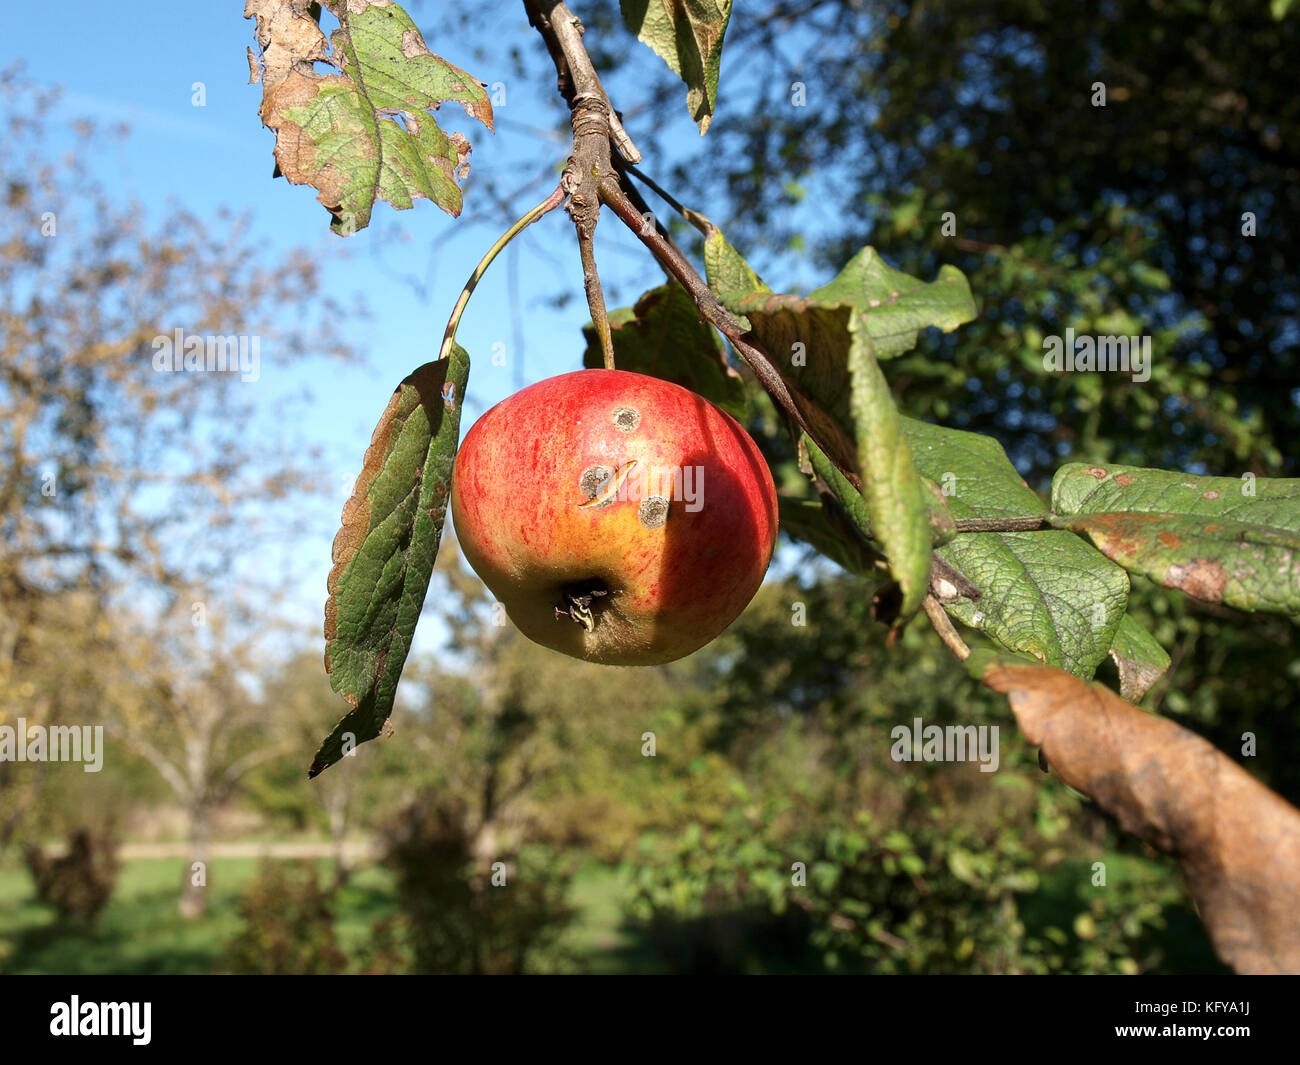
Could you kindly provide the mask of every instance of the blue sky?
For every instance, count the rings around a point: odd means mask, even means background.
[[[271,178],[273,137],[256,116],[262,89],[248,83],[246,48],[253,42],[253,23],[242,18],[239,2],[192,4],[141,0],[109,9],[83,0],[58,7],[57,33],[51,30],[49,7],[12,6],[0,49],[0,69],[22,59],[26,76],[41,86],[63,86],[62,115],[129,124],[133,132],[123,148],[102,161],[102,177],[159,218],[170,203],[208,219],[222,206],[250,215],[270,262],[292,246],[310,247],[324,267],[325,287],[346,306],[361,296],[370,316],[338,323],[339,334],[357,345],[365,361],[346,367],[318,360],[281,373],[264,350],[260,382],[268,412],[275,397],[310,386],[314,399],[297,431],[323,448],[337,496],[315,507],[310,537],[293,545],[301,576],[291,613],[309,629],[319,624],[331,542],[347,485],[358,469],[373,427],[397,380],[435,355],[446,317],[470,269],[498,233],[550,190],[568,151],[556,125],[565,118],[550,72],[534,85],[511,79],[505,56],[514,46],[550,65],[517,3],[487,41],[429,40],[430,48],[489,83],[504,82],[507,104],[496,109],[498,132],[492,136],[450,104],[439,111],[440,124],[463,131],[474,144],[463,217],[456,221],[425,200],[403,213],[380,204],[371,227],[345,240],[328,232],[329,217],[308,188]],[[587,318],[577,251],[567,219],[557,211],[534,227],[494,264],[474,296],[457,337],[474,359],[464,426],[521,385],[581,366],[581,326]],[[610,306],[628,303],[663,279],[650,256],[607,214],[596,241]],[[682,101],[661,132],[686,157],[705,147]],[[476,200],[475,175],[489,175],[517,194],[507,206]],[[647,49],[637,50],[635,67],[618,79],[630,91],[662,62]],[[495,70],[472,55],[475,42],[503,57]],[[561,310],[545,300],[564,287],[574,296]],[[667,171],[669,160],[650,160],[651,173]],[[512,286],[523,320],[510,315]],[[194,106],[195,83],[202,83],[203,106]],[[505,366],[491,365],[494,350],[505,355]],[[409,8],[421,22],[421,4]]]

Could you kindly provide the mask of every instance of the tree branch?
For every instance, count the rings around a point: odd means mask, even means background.
[[[185,804],[189,802],[194,790],[183,774],[159,749],[132,730],[122,727],[110,722],[107,727],[108,733],[124,741],[126,745],[148,761],[170,787],[178,800]]]
[[[572,110],[580,93],[594,94],[604,102],[608,116],[609,136],[624,161],[631,164],[641,163],[642,156],[624,127],[600,81],[581,39],[583,31],[579,20],[564,3],[553,0],[525,0],[525,6],[531,25],[538,29],[548,49],[557,71],[557,87]]]
[[[292,743],[286,739],[268,746],[257,749],[237,759],[226,767],[219,779],[214,791],[220,802],[227,801],[243,776],[257,766],[276,757],[289,753],[293,748]]]
[[[569,196],[567,211],[575,227],[583,266],[585,290],[592,321],[600,341],[606,369],[614,369],[612,337],[594,253],[594,235],[599,217],[601,182],[612,174],[611,149],[615,123],[611,106],[581,39],[582,25],[563,3],[525,0],[530,19],[543,37],[555,63],[560,89],[570,105],[574,146],[561,180],[561,186]]]
[[[954,519],[954,526],[957,533],[987,532],[1035,531],[1050,528],[1050,515],[1000,518],[984,518]]]
[[[640,214],[619,183],[610,178],[601,184],[601,198],[655,256],[661,264],[688,292],[704,319],[723,333],[754,371],[760,382],[796,426],[816,441],[819,437],[808,424],[769,354],[758,345],[739,319],[722,304],[684,255]],[[845,468],[835,463],[855,487],[862,488],[858,471]],[[828,457],[835,461],[833,450],[828,450]]]

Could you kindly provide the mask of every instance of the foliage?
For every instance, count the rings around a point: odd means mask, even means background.
[[[347,350],[319,324],[284,313],[320,296],[316,309],[326,321],[339,309],[319,292],[319,264],[303,249],[268,257],[241,220],[224,213],[206,222],[171,205],[154,217],[95,169],[118,138],[88,122],[75,122],[69,147],[60,147],[56,92],[40,92],[12,71],[0,75],[0,113],[10,145],[0,162],[0,300],[5,326],[0,332],[0,688],[0,725],[97,724],[147,765],[189,814],[197,851],[204,847],[216,808],[229,799],[246,770],[274,749],[243,688],[262,656],[252,615],[265,635],[284,581],[250,563],[248,544],[271,528],[287,544],[302,525],[284,503],[301,500],[316,486],[316,458],[306,448],[286,447],[254,419],[262,343],[287,367],[308,354],[342,356]],[[25,828],[25,816],[51,787],[45,765],[0,764],[0,847]]]
[[[1285,905],[1215,906],[1247,881],[1285,895],[1295,812],[1245,776],[1300,797],[1296,467],[1297,111],[1285,77],[1300,25],[1286,2],[1046,10],[1039,2],[862,4],[846,0],[708,2],[581,6],[585,39],[560,5],[525,2],[580,137],[561,181],[584,253],[602,201],[671,277],[607,317],[619,364],[682,382],[742,417],[772,465],[788,540],[775,575],[734,629],[691,659],[627,677],[543,653],[500,626],[440,526],[469,361],[447,326],[443,359],[404,380],[379,426],[336,546],[327,644],[335,687],[350,705],[317,764],[335,767],[309,787],[300,772],[339,708],[312,655],[276,662],[234,634],[264,629],[266,600],[242,571],[265,501],[297,497],[311,457],[247,435],[252,402],[226,375],[152,373],[153,340],[173,333],[270,335],[282,308],[320,297],[310,255],[270,261],[240,223],[144,213],[95,178],[104,141],[92,130],[55,163],[49,100],[0,75],[7,127],[0,262],[0,723],[100,720],[132,751],[89,782],[0,761],[0,846],[75,827],[79,807],[183,804],[198,855],[219,809],[241,794],[274,825],[326,830],[341,875],[348,832],[386,827],[401,914],[365,911],[366,944],[343,951],[333,923],[356,885],[325,892],[305,870],[271,870],[247,898],[239,967],[385,971],[529,971],[564,968],[570,866],[580,852],[633,873],[632,916],[670,969],[1019,972],[1199,972],[1215,967],[1172,859],[1121,833],[1063,779],[1179,858],[1212,934],[1283,912],[1270,943],[1294,941]],[[492,127],[484,84],[428,50],[460,57],[462,40],[415,24],[399,6],[254,0],[263,121],[276,130],[278,173],[316,189],[340,235],[365,226],[378,199],[406,209],[422,196],[458,215],[469,142],[446,127],[445,101]],[[1002,728],[1001,771],[893,760],[889,732],[912,720]],[[1150,379],[1051,370],[1046,346],[1068,335],[1151,338]],[[104,906],[111,877],[93,841],[57,860],[32,850],[39,890],[69,911]],[[428,14],[438,27],[489,26],[474,70],[544,84],[530,57],[497,49],[499,12],[446,5]],[[452,622],[453,647],[406,661],[432,569],[428,606]],[[928,593],[928,619],[1012,704],[963,675],[913,612]],[[684,85],[703,153],[664,150]],[[588,363],[598,362],[606,315],[588,254]],[[54,925],[21,944],[16,957],[40,957],[42,935],[103,952],[105,945]],[[490,204],[517,175],[480,174],[465,194]],[[293,332],[284,354],[334,349],[327,331]],[[193,968],[184,931],[158,917],[177,941],[165,964]],[[632,163],[673,189],[661,218],[640,196],[661,193]],[[398,741],[350,749],[379,733],[396,701]],[[189,606],[221,601],[209,627],[190,624]],[[1157,738],[1150,759],[1139,742],[1111,742],[1126,727]],[[1260,845],[1254,830],[1274,823],[1281,843]],[[1044,776],[1020,735],[1046,753]]]
[[[63,919],[82,924],[93,924],[111,897],[120,870],[115,834],[111,828],[82,826],[71,834],[64,854],[52,857],[36,844],[29,844],[25,852],[26,863],[33,880],[37,898],[55,908]]]
[[[466,829],[466,811],[457,805],[425,800],[402,812],[390,827],[387,861],[396,874],[398,902],[417,973],[512,974],[550,970],[565,963],[565,956],[555,948],[560,935],[572,917],[565,900],[572,874],[567,862],[546,846],[525,845],[510,853],[483,849],[483,840]]]
[[[714,808],[699,806],[683,832],[647,832],[633,853],[636,892],[629,912],[647,927],[669,965],[737,971],[796,969],[890,972],[1162,972],[1176,954],[1180,966],[1215,968],[1205,939],[1189,931],[1192,909],[1170,866],[1123,854],[1131,849],[1071,792],[1040,773],[1029,754],[1006,741],[1006,709],[967,681],[953,690],[937,686],[945,668],[914,643],[907,663],[888,653],[848,578],[768,586],[724,640],[711,689],[719,693],[711,724],[712,774],[724,775],[732,801]],[[986,776],[968,764],[898,764],[889,757],[892,727],[917,718],[938,724],[974,722],[1004,730],[1000,771]],[[1107,883],[1097,885],[1092,861],[1105,862]],[[791,626],[793,608],[800,606],[807,627]]]
[[[243,926],[227,945],[220,966],[233,972],[270,975],[291,974],[317,975],[338,972],[348,961],[336,942],[334,930],[335,900],[331,891],[321,888],[316,863],[308,861],[277,861],[265,863],[257,878],[245,888],[237,907]]]
[[[293,183],[316,186],[338,232],[349,234],[367,225],[376,196],[408,209],[417,197],[427,197],[455,216],[461,210],[461,192],[455,181],[468,173],[469,143],[461,134],[446,135],[431,114],[444,102],[454,101],[492,130],[492,107],[482,86],[462,70],[430,52],[407,13],[398,5],[352,5],[327,1],[326,6],[340,24],[327,40],[313,15],[270,0],[248,0],[244,17],[255,18],[260,54],[255,76],[265,86],[261,117],[276,133],[276,161],[279,172]],[[324,76],[314,70],[317,62],[335,68]]]

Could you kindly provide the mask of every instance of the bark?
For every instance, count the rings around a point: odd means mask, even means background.
[[[190,859],[184,869],[179,906],[179,912],[184,919],[191,920],[202,916],[206,910],[208,890],[208,875],[210,871],[210,854],[214,809],[213,804],[204,800],[199,800],[188,808],[190,844]],[[202,876],[194,869],[195,863],[202,863]],[[195,879],[202,879],[202,884],[196,884]]]

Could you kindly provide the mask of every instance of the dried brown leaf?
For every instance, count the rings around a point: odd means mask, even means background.
[[[1071,786],[1091,797],[1126,829],[1177,859],[1219,956],[1239,972],[1261,974],[1300,972],[1300,812],[1203,739],[1172,722],[1136,708],[1103,687],[1050,667],[992,664],[983,673],[984,684],[1006,695],[1028,741],[1041,747],[1050,766]]]

